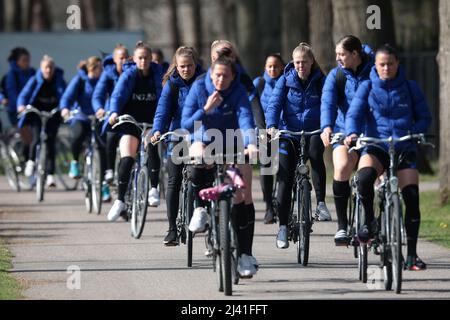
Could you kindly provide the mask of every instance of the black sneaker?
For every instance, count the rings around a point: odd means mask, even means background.
[[[370,231],[368,226],[367,225],[363,225],[358,231],[357,236],[359,242],[362,243],[366,243],[369,241],[370,237]]]
[[[405,266],[407,270],[414,271],[422,271],[427,269],[427,265],[417,256],[408,256],[407,259],[406,264]]]
[[[177,246],[178,244],[177,234],[177,230],[175,229],[169,229],[167,235],[165,238],[163,242],[165,246]]]
[[[264,219],[264,224],[272,224],[276,223],[276,216],[274,211],[272,207],[270,206],[267,210]]]

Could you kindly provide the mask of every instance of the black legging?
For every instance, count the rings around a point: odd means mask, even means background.
[[[158,151],[158,147],[153,145],[154,144],[149,144],[147,148],[148,156],[148,160],[149,174],[151,186],[153,188],[157,188],[159,182],[160,160],[159,154]]]
[[[262,174],[262,172],[265,167],[267,171],[272,165],[271,161],[267,164],[263,165],[261,165],[260,176],[260,182],[263,194],[263,199],[266,204],[266,209],[268,209],[272,207],[272,206],[274,175],[266,175]],[[270,157],[271,155],[271,145],[272,144],[268,143],[266,149],[267,147],[267,156]]]
[[[56,138],[59,126],[61,119],[59,114],[57,114],[48,120],[45,131],[47,135],[46,145],[47,147],[47,173],[53,175],[55,172]],[[35,161],[36,157],[37,147],[40,141],[40,134],[42,125],[41,120],[37,117],[32,117],[25,123],[30,126],[30,130],[32,135],[32,140],[30,145],[29,154],[29,159]]]
[[[120,133],[112,131],[107,132],[106,141],[106,170],[115,170],[115,163],[116,159],[117,149],[120,139]]]
[[[295,176],[294,172],[296,167],[298,155],[299,142],[295,140],[283,139],[280,142],[280,154],[278,178],[278,187],[277,201],[279,205],[279,213],[280,225],[287,226],[289,213],[291,209],[292,191]],[[317,134],[307,139],[306,149],[308,153],[312,169],[312,179],[317,199],[317,203],[324,202],[326,191],[326,171],[323,158],[324,148],[321,138]]]
[[[82,121],[74,121],[71,125],[71,134],[72,140],[71,151],[72,149],[73,160],[78,161],[79,161],[79,157],[83,147],[83,143],[90,137],[91,131],[90,124]]]
[[[183,173],[183,164],[177,165],[173,163],[171,155],[167,160],[168,181],[166,197],[167,213],[169,224],[169,229],[173,230],[176,229],[176,220],[178,215],[179,205],[179,195],[182,183]]]

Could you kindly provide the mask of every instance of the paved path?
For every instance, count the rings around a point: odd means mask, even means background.
[[[166,248],[161,244],[167,228],[165,216],[165,205],[150,211],[148,223],[141,240],[135,240],[130,237],[129,225],[125,223],[108,223],[104,214],[99,216],[85,214],[82,194],[56,191],[47,192],[45,204],[37,204],[34,193],[14,193],[9,190],[3,178],[0,178],[0,236],[5,237],[14,256],[12,275],[20,279],[25,285],[24,297],[31,299],[226,299],[216,288],[216,275],[212,272],[210,260],[203,256],[204,240],[201,236],[194,240],[194,265],[191,270],[185,265],[186,247]],[[450,250],[424,241],[419,242],[419,254],[429,265],[429,270],[417,273],[409,272],[404,273],[403,293],[399,295],[360,283],[357,279],[357,262],[352,255],[352,250],[333,246],[333,238],[336,227],[335,222],[315,224],[311,243],[310,264],[307,268],[296,265],[296,247],[279,251],[275,246],[276,226],[262,224],[263,204],[256,201],[257,213],[254,252],[262,267],[254,279],[241,281],[240,285],[234,287],[234,299],[391,299],[395,298],[410,299],[450,298]],[[78,266],[81,270],[81,290],[68,290],[67,283],[69,266]],[[369,263],[378,272],[376,255],[369,255]],[[259,183],[254,183],[256,198],[261,196]],[[331,199],[328,207],[333,208]]]

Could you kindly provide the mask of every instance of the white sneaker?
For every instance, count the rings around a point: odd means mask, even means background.
[[[259,268],[259,264],[257,260],[252,256],[248,256],[251,263],[252,263],[256,270],[260,269]]]
[[[249,255],[244,254],[243,253],[239,259],[238,258],[238,263],[237,270],[241,278],[250,278],[257,273],[257,271],[253,263],[252,264],[252,260]]]
[[[287,227],[285,226],[280,226],[279,232],[277,236],[276,243],[277,247],[280,249],[287,249],[289,246],[288,238],[287,233]]]
[[[105,176],[104,178],[107,183],[112,183],[114,179],[114,173],[112,169],[109,169],[105,171]]]
[[[122,212],[126,210],[126,204],[123,202],[119,200],[116,200],[113,205],[109,212],[107,217],[108,221],[113,222],[117,220],[120,216]]]
[[[24,173],[26,177],[30,177],[33,176],[35,165],[34,161],[31,160],[27,160],[25,168]]]
[[[317,207],[316,212],[317,217],[318,215],[318,220],[321,221],[332,221],[332,219],[329,211],[325,203],[324,202],[320,202]]]
[[[54,177],[55,176],[48,174],[46,180],[46,184],[48,188],[56,188],[56,183]]]
[[[194,210],[189,226],[189,230],[194,233],[201,233],[206,231],[206,225],[209,223],[210,219],[206,209],[202,207],[199,207]]]
[[[152,188],[149,192],[148,198],[149,206],[152,207],[157,207],[160,205],[160,201],[159,192],[156,188]]]

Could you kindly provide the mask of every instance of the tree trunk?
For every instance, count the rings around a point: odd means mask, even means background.
[[[444,204],[450,202],[450,107],[450,93],[448,88],[450,87],[450,4],[448,0],[440,0],[439,5],[440,35],[439,42],[440,40],[439,52],[438,57],[440,80],[440,149],[439,170],[440,182],[441,202]]]
[[[282,15],[282,54],[286,61],[291,61],[293,49],[301,42],[309,42],[309,20],[307,0],[281,0],[282,9],[281,7]]]
[[[86,29],[91,31],[96,29],[97,25],[96,16],[94,5],[92,0],[81,0],[80,3],[82,15],[82,21],[83,29]]]
[[[279,0],[258,0],[258,5],[259,15],[258,26],[260,34],[258,41],[258,45],[260,46],[260,59],[258,59],[258,74],[262,74],[264,69],[264,59],[268,54],[275,53],[279,53],[281,48],[281,5]]]
[[[4,20],[5,14],[5,7],[4,0],[0,0],[0,31],[3,31],[5,28],[5,18]]]
[[[202,22],[201,5],[200,0],[191,0],[192,11],[193,17],[192,15],[194,27],[194,45],[200,56],[203,56],[203,41],[202,43],[203,38],[202,29]]]
[[[21,1],[13,1],[13,30],[16,31],[21,31],[23,30],[22,25],[22,6]]]
[[[257,0],[249,0],[245,1],[237,1],[237,14],[238,30],[239,30],[236,44],[239,49],[239,55],[249,75],[254,76],[258,70],[258,64],[261,52],[260,51],[260,38],[258,24],[258,4]]]
[[[176,0],[170,0],[168,1],[169,9],[169,19],[170,29],[172,40],[173,51],[177,50],[181,43],[181,39],[179,29],[178,17]]]
[[[124,1],[122,0],[112,0],[111,3],[111,16],[113,17],[111,22],[113,27],[120,30],[124,27],[125,23],[124,15],[125,15],[124,5]]]
[[[46,0],[30,0],[28,10],[28,30],[35,32],[47,31],[51,30],[51,20],[49,12],[49,8]]]
[[[333,12],[333,38],[335,43],[344,36],[351,34],[360,38],[362,42],[368,44],[375,49],[385,43],[389,43],[395,46],[395,35],[393,14],[391,1],[379,0],[332,0]],[[372,22],[373,13],[367,13],[367,8],[373,4],[379,7],[380,11],[380,15],[381,29],[368,29],[368,20]]]
[[[113,26],[112,19],[112,8],[111,1],[109,0],[97,0],[93,3],[94,5],[95,14],[97,19],[97,24],[96,26],[97,28],[106,30],[111,28]]]
[[[334,45],[332,34],[332,25],[331,21],[333,21],[332,8],[332,0],[308,0],[309,10],[309,19],[310,41],[314,51],[316,59],[324,72],[327,72],[336,66],[335,60],[334,49],[335,43]]]

